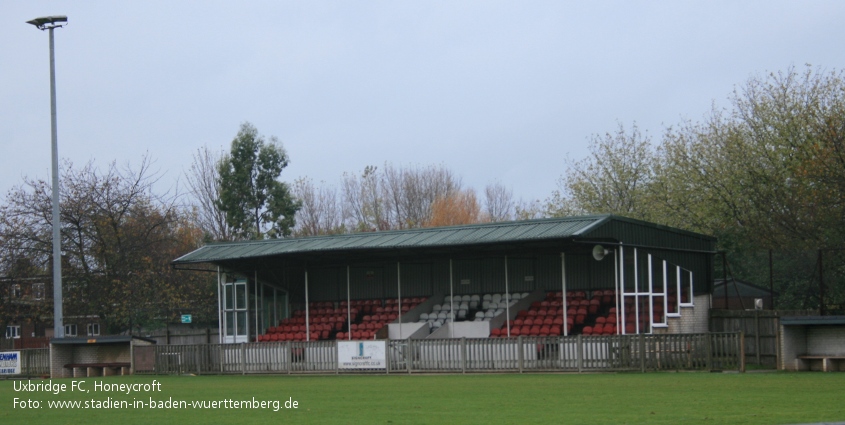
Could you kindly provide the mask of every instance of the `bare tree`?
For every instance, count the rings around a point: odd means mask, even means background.
[[[484,210],[487,217],[490,221],[495,222],[513,220],[515,216],[515,203],[513,199],[512,191],[500,183],[488,184],[485,188],[485,199]]]
[[[390,226],[387,218],[387,213],[382,196],[382,182],[377,173],[377,166],[367,166],[361,175],[344,172],[342,180],[342,192],[346,218],[349,222],[348,228],[353,231],[366,231],[389,230]]]
[[[194,310],[206,306],[214,306],[212,287],[202,276],[187,275],[171,268],[170,261],[201,244],[201,233],[186,220],[174,197],[157,195],[151,191],[157,177],[149,172],[149,163],[145,158],[139,167],[118,168],[113,162],[102,172],[91,163],[78,170],[66,162],[62,175],[61,224],[64,275],[66,283],[64,300],[68,316],[97,314],[109,331],[116,332],[151,324],[174,313],[177,308]],[[1,252],[15,255],[16,262],[24,258],[38,270],[49,270],[51,243],[50,185],[45,181],[27,179],[23,185],[11,191],[0,208]]]
[[[225,213],[219,208],[218,201],[220,194],[220,182],[218,164],[223,157],[224,152],[214,152],[206,146],[202,146],[193,156],[193,161],[189,172],[184,173],[191,191],[192,209],[198,225],[206,234],[206,238],[217,241],[229,241],[234,240],[234,231],[227,222]]]
[[[427,225],[431,218],[433,204],[438,200],[460,190],[462,181],[444,166],[430,166],[422,168],[399,168],[386,164],[382,177],[384,182],[383,187],[386,192],[384,197],[392,212],[391,223],[393,228],[419,228]]]
[[[293,195],[301,202],[301,207],[297,214],[296,226],[294,230],[294,236],[310,236],[345,233],[343,206],[338,196],[336,188],[332,186],[326,186],[324,181],[319,187],[315,186],[312,180],[306,177],[296,180],[292,187]]]

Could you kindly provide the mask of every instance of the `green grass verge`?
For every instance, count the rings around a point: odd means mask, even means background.
[[[342,424],[541,424],[557,423],[578,424],[787,424],[845,420],[845,373],[764,373],[742,374],[680,373],[621,374],[551,374],[332,376],[149,376],[86,378],[84,388],[91,392],[70,391],[72,379],[52,380],[54,384],[65,384],[68,390],[56,395],[49,393],[15,392],[12,381],[0,381],[0,424],[74,424],[227,423]],[[282,409],[274,412],[272,408],[163,409],[137,408],[113,409],[49,408],[48,401],[103,401],[109,397],[113,400],[178,400],[280,400]],[[94,392],[94,381],[116,384],[148,383],[161,382],[161,391],[131,394]],[[39,400],[40,409],[24,409],[14,406],[14,398]],[[284,401],[292,399],[298,402],[298,409],[284,409]]]

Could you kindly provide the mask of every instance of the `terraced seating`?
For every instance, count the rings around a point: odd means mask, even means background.
[[[259,342],[286,341],[304,341],[308,339],[306,332],[310,331],[310,340],[346,339],[350,336],[355,339],[373,339],[377,332],[389,323],[396,320],[400,315],[409,311],[427,299],[422,297],[403,298],[401,308],[397,299],[382,300],[378,299],[354,300],[350,302],[345,300],[338,302],[322,301],[309,303],[309,310],[307,314],[309,326],[306,327],[306,310],[296,310],[290,318],[283,319],[278,326],[268,328],[265,334],[260,335],[255,339]]]

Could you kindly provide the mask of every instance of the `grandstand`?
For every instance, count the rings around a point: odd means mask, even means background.
[[[176,267],[192,267],[198,263],[212,264],[218,269],[221,343],[295,341],[451,338],[503,338],[523,336],[542,336],[686,333],[707,331],[715,238],[613,215],[603,215],[288,239],[210,244],[175,260]]]

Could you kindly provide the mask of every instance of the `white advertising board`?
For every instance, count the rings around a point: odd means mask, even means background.
[[[386,341],[377,341],[369,340],[367,341],[338,341],[338,369],[386,369]]]
[[[19,351],[15,351],[13,352],[0,352],[0,375],[17,375],[21,374],[21,356]]]

